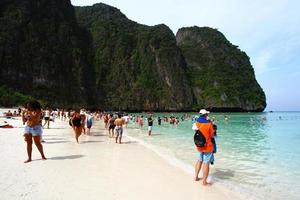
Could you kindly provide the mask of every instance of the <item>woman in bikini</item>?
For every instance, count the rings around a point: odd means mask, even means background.
[[[75,111],[75,112],[72,117],[71,119],[71,123],[75,134],[75,137],[78,144],[79,142],[79,137],[82,133],[82,128],[83,124],[82,123],[82,119],[80,115],[79,111]]]
[[[25,140],[27,143],[27,149],[28,159],[24,162],[27,163],[32,161],[32,146],[33,140],[35,144],[40,153],[43,160],[46,160],[46,158],[43,151],[43,147],[41,143],[41,141],[42,127],[40,118],[41,116],[41,106],[39,102],[34,100],[27,103],[25,107],[26,109],[22,114],[23,125],[24,124],[26,123],[24,134]]]

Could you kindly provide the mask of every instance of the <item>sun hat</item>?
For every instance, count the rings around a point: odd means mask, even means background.
[[[201,109],[199,112],[199,114],[203,115],[207,114],[211,113],[210,112],[204,109]]]

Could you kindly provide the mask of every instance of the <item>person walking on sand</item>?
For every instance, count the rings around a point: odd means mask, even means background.
[[[87,131],[87,135],[90,135],[90,130],[93,124],[93,118],[94,118],[90,111],[88,111],[86,115],[86,121]]]
[[[77,142],[78,144],[79,142],[79,137],[82,133],[82,119],[80,114],[78,110],[76,110],[73,115],[71,119],[71,123],[75,134],[75,138]]]
[[[32,144],[34,140],[34,142],[37,148],[40,153],[43,160],[46,160],[46,158],[43,151],[43,145],[41,144],[41,140],[42,128],[40,119],[41,115],[41,106],[39,102],[35,100],[28,102],[25,107],[26,109],[22,114],[22,120],[24,125],[26,123],[24,134],[25,140],[27,144],[27,149],[28,159],[23,163],[27,163],[32,161]]]
[[[116,141],[117,144],[119,140],[119,144],[121,144],[121,142],[123,131],[123,125],[125,124],[125,120],[123,119],[122,118],[121,114],[118,114],[118,118],[115,120],[114,124],[116,125],[115,129],[116,137],[115,139]]]
[[[109,133],[109,137],[112,138],[114,134],[114,130],[116,125],[115,124],[115,119],[111,113],[109,116],[108,124],[109,122],[109,128],[108,129]]]
[[[50,112],[51,114],[49,107],[48,109],[48,106],[44,112],[44,118],[45,122],[43,126],[44,127],[47,123],[47,127],[49,130],[50,118]]]
[[[103,118],[105,126],[106,129],[108,126],[108,120],[109,118],[107,113],[106,112]]]
[[[193,127],[195,131],[199,130],[203,135],[205,137],[205,141],[206,141],[204,146],[196,146],[197,149],[199,153],[198,156],[198,160],[195,166],[195,181],[199,180],[198,176],[202,166],[203,173],[203,176],[202,183],[204,186],[209,185],[211,184],[207,182],[207,180],[209,173],[209,167],[210,163],[214,161],[213,153],[214,147],[212,141],[213,136],[214,138],[214,131],[213,126],[211,122],[207,120],[208,116],[210,112],[204,109],[201,109],[199,113],[200,113],[200,117],[197,120],[197,121]]]
[[[81,122],[83,133],[86,134],[86,127],[85,129],[86,121],[86,113],[84,109],[81,109],[80,112],[80,117],[82,121]]]

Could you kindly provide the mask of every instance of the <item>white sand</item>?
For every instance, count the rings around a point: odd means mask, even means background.
[[[48,199],[106,199],[145,200],[149,199],[162,200],[166,199],[179,200],[205,199],[206,200],[223,200],[246,199],[216,184],[209,187],[202,187],[201,181],[197,182],[193,181],[193,177],[182,170],[171,165],[166,161],[148,149],[134,141],[124,138],[124,144],[119,145],[114,143],[114,140],[107,137],[106,132],[99,123],[93,127],[92,132],[95,136],[80,136],[81,144],[76,144],[71,128],[66,123],[59,120],[54,124],[50,124],[50,129],[44,129],[44,138],[46,141],[44,148],[45,154],[48,160],[44,161],[40,159],[40,156],[35,146],[33,146],[33,162],[26,164],[22,163],[26,158],[26,146],[22,136],[23,131],[20,121],[15,120],[14,122],[9,122],[21,127],[10,129],[0,129],[0,150],[1,154],[0,171],[0,199],[6,200],[15,199],[35,199],[39,200]]]

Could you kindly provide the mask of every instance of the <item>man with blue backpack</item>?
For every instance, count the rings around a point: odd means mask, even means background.
[[[213,140],[215,129],[214,131],[213,124],[208,119],[208,115],[210,112],[202,108],[199,112],[200,116],[194,124],[193,126],[193,130],[195,130],[194,141],[199,154],[198,160],[195,166],[195,181],[199,181],[199,177],[198,176],[202,166],[203,174],[202,184],[205,186],[210,184],[207,182],[207,178],[209,173],[209,166],[214,160],[213,151],[214,153],[214,145],[212,141]]]

